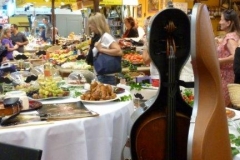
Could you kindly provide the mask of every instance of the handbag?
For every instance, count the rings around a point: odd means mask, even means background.
[[[111,74],[119,72],[121,72],[122,69],[121,64],[121,56],[111,56],[103,53],[99,53],[99,51],[96,56],[97,57],[94,57],[93,65],[94,65],[95,70],[98,75]]]

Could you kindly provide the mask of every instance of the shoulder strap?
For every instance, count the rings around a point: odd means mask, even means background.
[[[95,57],[97,58],[99,56],[99,52],[98,51]],[[99,42],[101,42],[103,34],[98,41]]]

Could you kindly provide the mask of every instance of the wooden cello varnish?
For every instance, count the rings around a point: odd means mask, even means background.
[[[189,133],[188,154],[188,160],[232,160],[229,138],[227,121],[225,108],[223,100],[220,77],[219,64],[217,56],[216,48],[215,44],[213,31],[208,12],[206,5],[198,3],[194,5],[191,18],[191,49],[193,69],[194,70],[195,84],[194,105],[191,120]]]

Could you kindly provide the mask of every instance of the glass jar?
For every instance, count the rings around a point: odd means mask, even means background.
[[[17,64],[18,62],[18,68],[19,70],[23,70],[24,68],[24,60],[20,59],[21,60],[18,60]]]
[[[47,61],[44,65],[44,77],[51,77],[52,73],[51,75],[52,68],[52,64],[51,63]]]

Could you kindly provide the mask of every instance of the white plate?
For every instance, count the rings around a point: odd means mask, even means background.
[[[142,86],[142,88],[146,89],[150,89],[157,90],[159,89],[159,87],[149,86]]]
[[[31,100],[39,101],[46,100],[53,100],[57,99],[55,100],[60,99],[66,99],[71,97],[69,96],[65,96],[61,97],[50,97],[39,99],[35,99],[31,97],[27,97]]]
[[[120,97],[117,96],[116,98],[107,100],[95,101],[85,100],[81,100],[81,99],[79,96],[80,100],[81,101],[85,103],[96,103],[94,104],[104,103],[111,102],[118,99]]]
[[[71,86],[78,86],[81,87],[79,86],[83,87],[85,85],[83,84],[76,84],[66,83],[66,85]]]

